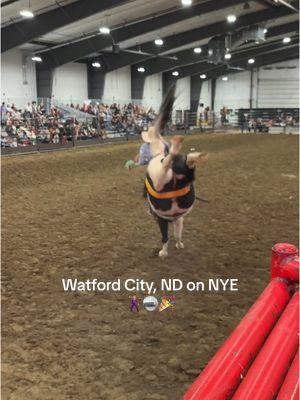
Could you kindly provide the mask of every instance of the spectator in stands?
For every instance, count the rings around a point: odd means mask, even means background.
[[[6,118],[7,108],[5,102],[2,102],[1,109],[1,125],[5,123]]]
[[[32,109],[32,114],[36,114],[38,110],[36,101],[32,101],[31,107]]]
[[[6,113],[7,112],[7,108],[5,102],[2,102],[1,109],[1,115]]]
[[[25,117],[27,116],[31,117],[32,115],[32,106],[30,102],[29,101],[25,107],[24,115]]]

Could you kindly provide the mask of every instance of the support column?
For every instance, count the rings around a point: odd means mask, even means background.
[[[253,74],[253,69],[251,69],[250,74],[250,92],[249,107],[251,111],[253,104],[253,78],[254,72]]]
[[[88,83],[88,98],[91,99],[102,99],[104,90],[105,78],[106,73],[104,69],[102,68],[95,68],[90,64],[87,65]]]
[[[36,63],[36,77],[37,93],[37,97],[40,98],[51,98],[52,96],[53,81],[54,69],[42,64]]]
[[[177,78],[172,75],[171,72],[164,72],[162,78],[163,98],[165,97],[169,89],[172,85],[176,84]]]
[[[144,73],[140,72],[137,71],[136,66],[131,66],[131,97],[134,101],[134,99],[141,100],[143,99],[144,86],[146,77]]]
[[[215,78],[211,80],[211,111],[214,111],[215,101],[216,85],[216,80]]]
[[[197,112],[198,107],[199,103],[202,85],[202,81],[199,77],[198,75],[194,75],[192,76],[191,77],[191,82],[190,97],[191,101],[190,106],[190,111],[193,113]]]

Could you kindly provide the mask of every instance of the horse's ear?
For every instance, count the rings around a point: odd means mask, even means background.
[[[192,152],[187,155],[187,161],[186,163],[189,168],[194,168],[196,164],[197,163],[198,163],[201,161],[205,161],[208,159],[208,155],[200,152]]]

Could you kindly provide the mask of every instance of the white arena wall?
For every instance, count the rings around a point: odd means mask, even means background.
[[[54,69],[52,95],[54,99],[68,104],[72,103],[76,103],[82,104],[85,99],[87,99],[88,95],[87,64],[77,63],[69,63]]]
[[[130,65],[122,68],[112,71],[106,74],[105,78],[105,82],[103,96],[102,100],[106,103],[128,103],[131,98],[131,70]]]
[[[149,76],[145,79],[143,95],[143,99],[142,103],[147,106],[150,107],[157,108],[157,105],[160,104],[163,98],[162,72],[157,74],[154,74]]]
[[[184,77],[186,78],[179,79],[177,80],[176,91],[176,99],[174,105],[174,109],[177,110],[186,110],[190,109],[190,93],[191,81],[190,77]]]
[[[299,107],[298,91],[299,83],[299,61],[296,59],[254,69],[252,80],[252,108]],[[1,62],[2,73],[1,88],[1,98],[9,103],[14,102],[20,109],[28,102],[37,98],[35,64],[19,50],[13,49],[3,54]],[[88,87],[87,66],[82,63],[70,63],[54,69],[53,86],[53,98],[64,103],[82,103],[88,99]],[[216,82],[215,105],[214,109],[217,113],[224,106],[231,109],[249,108],[250,104],[251,82],[251,75],[250,70],[236,73],[228,74],[228,81],[223,81],[220,76]],[[128,66],[106,74],[103,97],[103,101],[109,103],[113,102],[128,103],[131,99],[131,68]],[[162,73],[146,76],[141,103],[157,109],[161,103],[163,94]],[[177,97],[175,105],[175,110],[188,110],[190,106],[190,76],[177,80]],[[211,81],[203,81],[200,97],[200,101],[206,106],[211,106]]]
[[[276,107],[278,103],[283,104],[287,107],[299,107],[299,60],[295,60],[293,61],[283,62],[265,67],[259,69],[257,77],[256,94],[254,105],[259,108]]]
[[[224,106],[231,109],[248,108],[250,104],[250,71],[238,73],[228,75],[228,81],[223,81],[222,78],[218,78],[216,82],[215,105],[215,111],[219,110]]]
[[[26,57],[20,50],[13,49],[8,51],[1,56],[1,98],[8,103],[15,103],[17,107],[23,108],[29,100],[30,101],[35,100],[37,95],[36,84],[36,73],[35,64],[30,57]]]
[[[258,68],[254,70],[252,81],[252,108],[299,108],[299,59],[289,61],[286,61]],[[250,71],[246,71],[228,75],[228,81],[224,81],[218,77],[216,84],[215,107],[215,111],[219,111],[224,106],[231,109],[246,108],[250,108],[251,79],[251,75]],[[206,101],[211,99],[206,96]],[[201,93],[201,101],[202,99],[202,91]],[[202,101],[206,104],[210,103]],[[206,93],[204,87],[204,94]]]

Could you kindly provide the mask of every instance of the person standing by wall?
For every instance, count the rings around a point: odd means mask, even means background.
[[[247,130],[248,125],[247,122],[246,115],[243,113],[242,112],[240,119],[240,123],[241,131],[242,135],[246,129]]]

